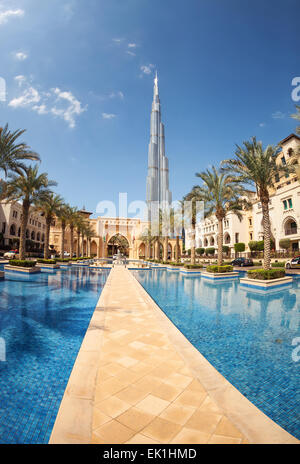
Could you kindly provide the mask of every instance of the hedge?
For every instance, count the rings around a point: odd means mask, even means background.
[[[271,264],[272,268],[285,268],[286,263],[284,262],[276,262]]]
[[[285,277],[286,273],[284,269],[276,268],[268,270],[261,269],[255,270],[251,270],[247,272],[247,276],[251,279],[264,280],[271,280],[279,278]]]
[[[189,269],[202,269],[203,267],[203,265],[199,264],[191,265],[193,264],[184,264],[184,268]]]
[[[167,263],[172,266],[183,266],[183,264],[182,263],[172,262]]]
[[[214,265],[210,266],[209,265],[206,269],[207,272],[214,273],[223,273],[232,272],[233,270],[233,266],[227,265],[220,266]]]
[[[205,249],[205,253],[206,255],[211,254],[211,255],[215,254],[215,248],[211,247],[212,248],[207,248]]]
[[[41,264],[56,264],[56,260],[52,259],[38,259],[37,262]]]
[[[10,260],[9,263],[9,265],[17,267],[21,267],[30,268],[35,267],[36,263],[36,261],[20,260]]]

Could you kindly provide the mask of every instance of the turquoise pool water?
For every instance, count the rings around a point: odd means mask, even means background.
[[[23,443],[27,444],[48,442],[65,388],[90,320],[107,277],[109,273],[81,268],[52,272],[44,272],[36,275],[26,276],[20,274],[6,273],[6,279],[0,282],[0,333],[1,341],[5,340],[6,362],[0,361],[0,444]]]
[[[164,312],[178,328],[215,368],[245,396],[266,414],[293,435],[300,439],[300,397],[299,393],[300,377],[300,361],[296,362],[292,359],[293,348],[292,343],[293,339],[300,336],[300,276],[294,279],[293,284],[278,291],[268,291],[254,290],[241,286],[238,279],[221,283],[215,283],[200,276],[192,276],[161,270],[133,271],[135,276]]]

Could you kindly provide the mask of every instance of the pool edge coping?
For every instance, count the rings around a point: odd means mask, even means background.
[[[300,444],[299,440],[284,429],[269,417],[249,400],[220,373],[191,343],[177,327],[173,323],[135,277],[132,273],[128,271],[130,274],[141,296],[146,299],[165,329],[166,333],[178,353],[183,359],[193,374],[203,386],[218,406],[232,422],[246,437],[251,443],[258,444]]]
[[[48,444],[90,444],[92,436],[92,427],[95,392],[102,346],[105,318],[105,312],[100,309],[105,306],[107,295],[110,290],[111,273],[109,271],[106,281],[96,305],[81,345],[76,358],[62,398]]]

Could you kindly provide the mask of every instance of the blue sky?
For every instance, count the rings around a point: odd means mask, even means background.
[[[49,173],[49,177],[58,181],[57,189],[69,203],[95,211],[98,202],[104,200],[118,201],[118,192],[128,192],[128,201],[145,199],[150,117],[153,87],[153,73],[158,69],[163,118],[166,128],[166,151],[170,165],[170,185],[174,199],[181,199],[197,181],[195,173],[231,155],[236,144],[255,135],[266,144],[276,143],[294,131],[296,124],[290,117],[295,105],[291,97],[293,77],[300,76],[299,59],[299,21],[300,5],[298,0],[242,0],[47,0],[0,0],[0,76],[6,80],[7,99],[0,103],[0,125],[8,122],[11,129],[27,128],[25,140],[42,156],[41,169]]]

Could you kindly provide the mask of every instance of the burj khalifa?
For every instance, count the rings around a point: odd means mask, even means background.
[[[146,194],[148,209],[149,212],[154,203],[160,208],[162,209],[169,206],[172,201],[172,195],[169,189],[169,172],[168,159],[165,155],[165,143],[164,126],[161,120],[161,108],[159,96],[157,72],[154,81],[154,93],[152,106],[150,130],[150,139],[148,157],[147,193]]]

